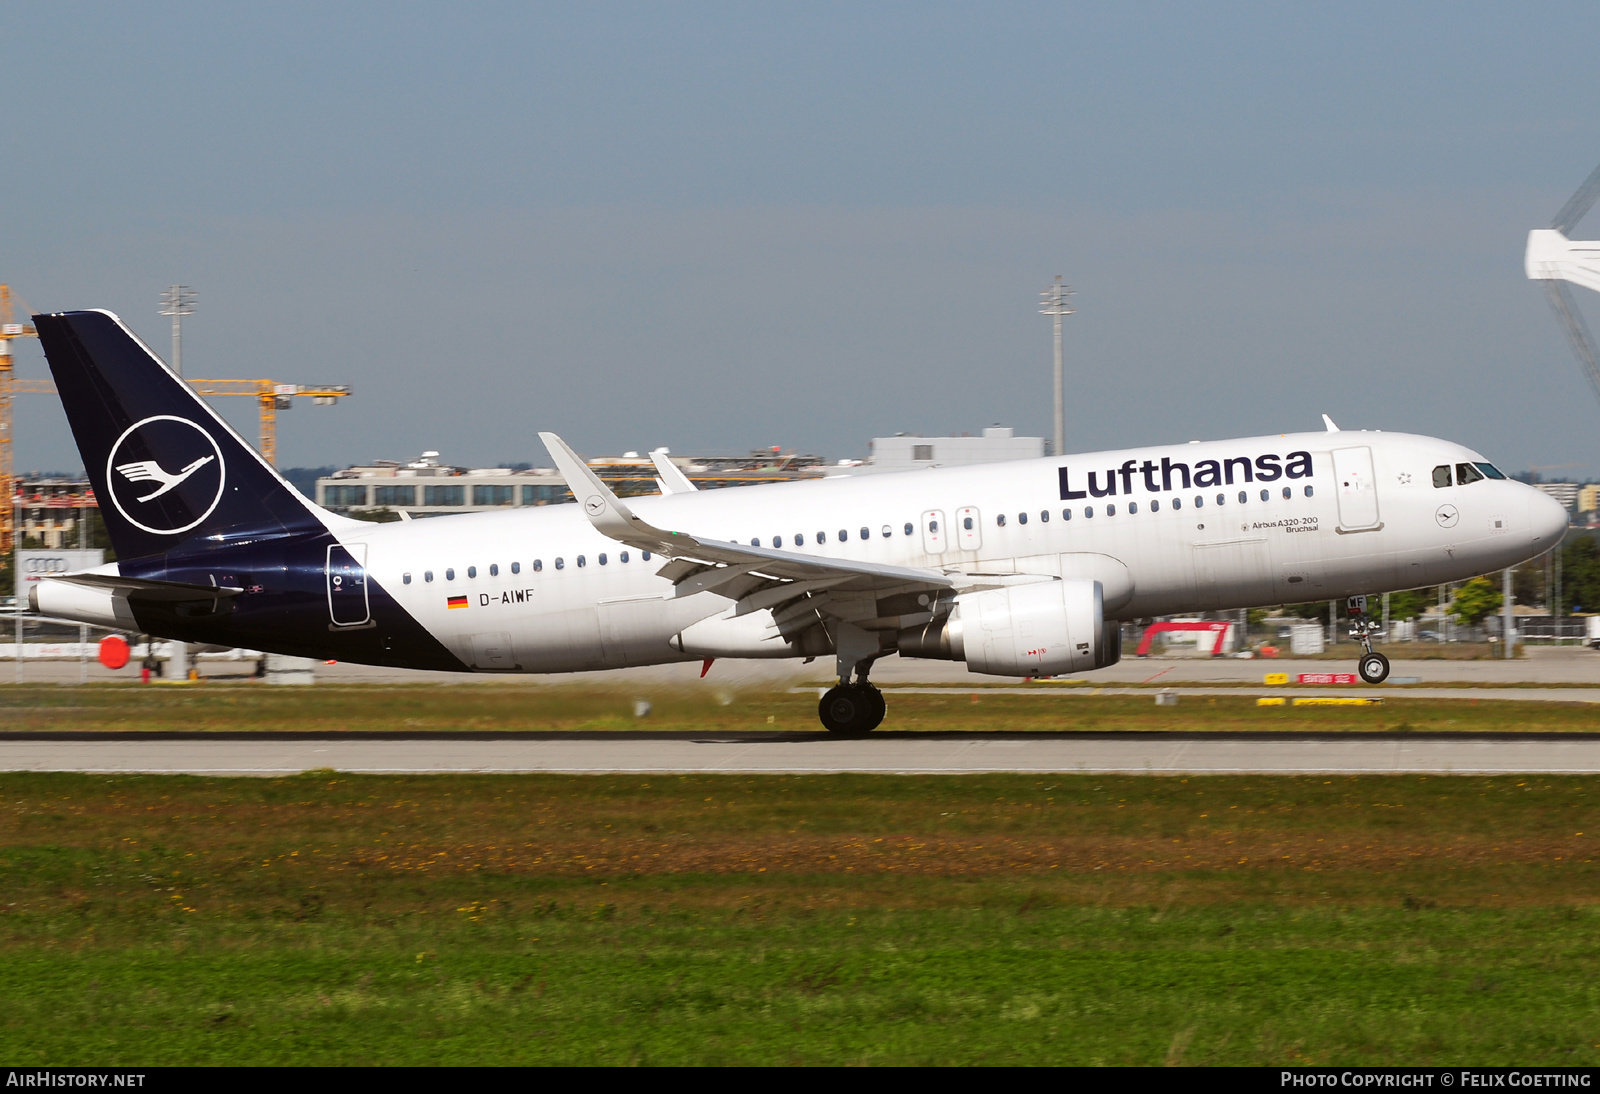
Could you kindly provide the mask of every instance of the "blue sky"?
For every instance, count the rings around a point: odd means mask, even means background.
[[[589,454],[650,447],[726,452],[773,444],[836,457],[859,455],[875,433],[974,431],[997,421],[1048,434],[1050,326],[1034,302],[1057,272],[1077,288],[1079,313],[1067,321],[1070,449],[1315,428],[1325,410],[1347,428],[1409,429],[1463,440],[1510,467],[1578,464],[1550,475],[1600,476],[1599,410],[1538,290],[1521,275],[1521,248],[1600,159],[1600,76],[1590,61],[1600,10],[1586,5],[1087,5],[1083,4],[9,5],[0,82],[11,130],[0,180],[8,199],[0,275],[37,308],[111,307],[164,352],[168,325],[155,313],[160,287],[179,279],[201,293],[184,345],[189,374],[353,383],[358,395],[337,409],[298,408],[280,421],[284,465],[353,462],[438,448],[452,461],[545,460],[534,433],[553,428]],[[79,466],[58,407],[25,396],[17,414],[20,467]],[[21,375],[45,375],[40,353],[19,350]],[[241,399],[226,411],[253,437],[253,420]]]

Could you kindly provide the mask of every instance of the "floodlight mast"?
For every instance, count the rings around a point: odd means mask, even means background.
[[[1062,317],[1076,312],[1069,302],[1074,293],[1070,286],[1063,285],[1061,276],[1057,275],[1051,288],[1040,294],[1042,303],[1039,313],[1053,317],[1054,352],[1054,442],[1053,455],[1060,456],[1064,451],[1065,442],[1064,411],[1064,391]]]
[[[160,314],[172,317],[172,368],[180,378],[183,373],[181,359],[181,323],[182,317],[193,313],[197,293],[186,286],[175,284],[162,291]]]

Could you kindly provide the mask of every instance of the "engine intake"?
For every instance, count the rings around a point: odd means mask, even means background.
[[[1121,659],[1121,632],[1116,620],[1105,620],[1101,582],[1079,578],[1050,581],[967,594],[957,597],[950,612],[922,626],[899,631],[898,650],[904,656],[965,661],[972,672],[1012,676],[1047,676],[1106,667]]]

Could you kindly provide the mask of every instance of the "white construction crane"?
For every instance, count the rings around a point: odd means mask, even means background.
[[[1600,167],[1597,167],[1555,216],[1550,228],[1532,230],[1529,235],[1525,259],[1526,274],[1531,279],[1541,282],[1573,350],[1596,393],[1600,397],[1600,364],[1593,340],[1567,286],[1567,281],[1600,293],[1600,241],[1573,241],[1567,236],[1600,196]]]

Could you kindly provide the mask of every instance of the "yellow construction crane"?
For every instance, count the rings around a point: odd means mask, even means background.
[[[12,303],[9,287],[0,283],[0,500],[0,553],[9,552],[14,544],[15,485],[12,448],[12,398],[21,394],[55,394],[57,389],[51,380],[16,380],[13,375],[10,340],[21,337],[37,337],[32,325],[11,322]],[[248,396],[256,399],[259,415],[259,449],[268,462],[275,464],[276,413],[291,408],[295,397],[311,397],[314,405],[334,405],[338,399],[353,393],[349,385],[305,385],[285,384],[265,379],[191,379],[185,380],[203,396]]]
[[[296,396],[311,397],[314,405],[335,405],[337,399],[350,395],[353,391],[349,385],[299,385],[278,383],[272,380],[188,379],[188,383],[202,396],[250,396],[256,399],[259,412],[259,450],[268,462],[275,465],[276,411],[290,409]]]
[[[12,400],[15,395],[35,389],[36,382],[19,382],[14,379],[11,341],[16,338],[37,336],[33,325],[13,322],[11,293],[8,285],[0,284],[0,551],[10,551],[14,538],[14,493],[12,427]]]

